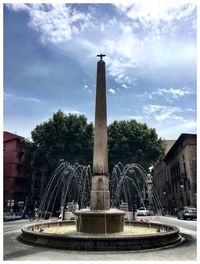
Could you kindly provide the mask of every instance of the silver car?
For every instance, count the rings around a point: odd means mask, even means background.
[[[137,209],[136,215],[141,216],[149,216],[150,214],[149,210],[148,210],[144,207],[139,207],[141,208]]]
[[[187,206],[179,208],[179,211],[178,209],[177,215],[178,219],[184,218],[182,219],[186,220],[184,219],[190,219],[192,220],[197,218],[197,209],[193,207]]]

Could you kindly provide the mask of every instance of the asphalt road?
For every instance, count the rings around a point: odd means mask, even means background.
[[[150,217],[153,221],[157,221],[165,224],[174,225],[180,228],[189,229],[187,230],[197,231],[197,222],[195,221],[183,220],[176,218],[178,217],[166,216],[154,216]]]
[[[149,250],[137,251],[132,251],[124,252],[120,251],[116,252],[88,252],[63,250],[40,247],[25,244],[17,240],[17,238],[21,232],[21,227],[31,223],[26,220],[20,220],[13,222],[4,223],[4,232],[3,255],[3,260],[14,261],[23,261],[21,260],[37,261],[47,260],[56,261],[107,261],[111,260],[116,261],[135,261],[139,260],[158,261],[167,261],[175,260],[186,261],[193,261],[197,260],[197,245],[196,241],[197,237],[197,221],[179,220],[173,217],[165,216],[163,217],[157,216],[150,217],[152,221],[160,222],[162,223],[174,225],[180,228],[181,235],[186,238],[185,242],[179,245],[171,247],[166,248]]]

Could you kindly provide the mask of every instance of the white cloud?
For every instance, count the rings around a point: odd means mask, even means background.
[[[143,111],[145,115],[146,118],[152,117],[150,118],[155,118],[156,121],[161,122],[165,120],[171,119],[175,119],[176,115],[177,117],[176,113],[180,113],[181,111],[181,109],[177,107],[164,106],[158,105],[147,105],[143,107]]]
[[[63,112],[67,114],[72,114],[81,115],[86,113],[80,111],[76,109],[65,109],[64,107],[58,106],[60,107],[55,107],[51,109],[52,113],[58,112],[57,111],[58,109],[62,109]]]
[[[40,103],[42,101],[36,98],[30,98],[30,101],[37,102],[35,103]],[[27,99],[26,97],[25,101]]]
[[[171,102],[187,95],[192,93],[189,88],[185,87],[181,88],[167,88],[169,89],[164,88],[160,88],[155,91],[150,93],[148,92],[144,93],[148,95],[149,99],[152,99],[156,97],[161,96],[166,99],[167,102]]]
[[[114,38],[108,38],[102,43],[103,45],[103,49],[109,51],[109,57],[112,58],[112,65],[110,62],[108,69],[108,70],[111,74],[111,75],[115,76],[123,72],[125,69],[135,67],[139,58],[141,52],[143,48],[142,42],[136,37],[133,31],[132,27],[129,27],[131,26],[125,24],[119,23],[120,38],[112,39]],[[118,56],[115,55],[118,54]]]
[[[110,89],[108,90],[111,94],[115,94],[116,93],[114,89]]]
[[[83,90],[89,93],[92,93],[92,90],[88,88],[90,87],[86,84],[83,86]]]
[[[164,105],[165,106],[159,105],[147,105],[143,107],[144,119],[145,120],[146,119],[148,123],[150,119],[150,121],[156,129],[159,134],[160,132],[163,136],[170,137],[170,135],[177,133],[177,137],[178,136],[182,133],[195,133],[197,124],[195,120],[192,119],[194,118],[186,118],[183,111],[188,109],[182,109],[178,107],[172,107]]]
[[[188,132],[193,129],[196,129],[197,125],[197,123],[193,120],[184,120],[182,124],[180,125],[181,129],[182,129],[187,132]]]
[[[179,137],[181,133],[196,133],[196,127],[197,125],[193,117],[186,117],[185,114],[185,109],[184,109],[177,107],[172,107],[165,105],[146,105],[145,107],[144,105],[142,112],[143,116],[143,120],[142,121],[147,123],[149,127],[154,127],[159,135],[162,135],[163,138],[174,139],[178,138]]]
[[[4,97],[13,97],[12,94],[9,94],[4,92]]]
[[[82,114],[82,112],[75,110],[71,110],[67,112],[70,112],[68,113],[77,114]]]
[[[139,116],[131,116],[127,115],[125,118],[129,119],[133,120],[132,119],[141,121],[142,120],[145,118],[142,116],[137,115]]]
[[[19,101],[24,101],[37,103],[41,103],[42,101],[36,98],[32,97],[23,97],[10,94],[6,93],[4,93],[4,98],[8,100]]]
[[[128,89],[129,88],[126,84],[122,84],[122,87]]]
[[[178,20],[184,19],[191,15],[195,11],[196,7],[195,3],[185,4],[181,2],[173,2],[169,1],[161,2],[155,2],[149,2],[133,4],[116,4],[116,7],[119,12],[122,13],[132,20],[137,21],[137,28],[140,24],[140,27],[150,29],[155,33],[158,34],[171,30],[176,27],[175,25]],[[160,27],[160,23],[162,23],[162,28]]]
[[[185,108],[185,111],[190,112],[196,112],[196,110],[192,108]]]
[[[194,24],[192,21],[196,19],[194,13],[195,15],[196,4],[189,4],[169,2],[156,3],[151,1],[150,3],[130,4],[131,3],[121,4],[115,4],[116,8],[123,17],[123,22],[119,22],[118,29],[122,32],[119,32],[120,38],[116,40],[114,39],[109,39],[105,44],[105,48],[110,51],[110,54],[118,54],[118,56],[114,58],[109,66],[109,74],[115,77],[115,80],[120,83],[124,82],[124,77],[127,76],[130,78],[132,76],[136,77],[136,71],[139,70],[139,75],[152,73],[155,70],[154,74],[156,74],[158,68],[162,69],[172,67],[180,67],[180,65],[187,65],[191,61],[195,66],[196,56],[196,49],[194,41],[181,41],[173,35],[175,31],[179,32],[177,36],[180,34],[180,19],[185,23],[186,19]],[[119,78],[120,74],[124,76]],[[169,36],[173,36],[171,40]],[[191,30],[193,30],[191,25]]]
[[[106,24],[102,23],[100,25],[100,30],[103,31],[105,30],[105,25]]]
[[[158,89],[158,94],[163,95],[167,94],[176,99],[179,97],[186,96],[184,95],[190,94],[190,92],[188,88],[184,88],[180,89],[181,88],[176,89],[171,88],[167,89]]]
[[[70,6],[63,3],[59,3],[57,4],[51,4],[45,5],[41,4],[21,5],[18,8],[18,4],[9,4],[9,8],[15,11],[24,10],[28,12],[30,17],[29,26],[40,33],[40,39],[42,43],[50,42],[55,44],[63,42],[68,41],[72,38],[73,34],[79,34],[80,30],[84,30],[90,26],[89,20],[91,19],[91,14],[81,12]]]
[[[152,74],[153,70],[160,69],[164,66],[168,68],[172,66],[179,67],[181,63],[184,67],[190,60],[195,66],[195,61],[196,55],[193,41],[188,42],[170,41],[166,43],[166,39],[161,39],[160,35],[164,34],[166,30],[172,30],[172,26],[177,26],[176,21],[188,18],[194,11],[196,7],[195,4],[191,4],[157,3],[152,3],[132,4],[128,3],[115,5],[121,16],[102,16],[100,20],[95,18],[98,8],[90,6],[91,12],[82,11],[78,10],[78,5],[54,4],[37,4],[23,5],[18,8],[13,4],[8,6],[14,10],[26,10],[30,16],[30,20],[29,25],[40,33],[40,39],[43,43],[50,42],[55,44],[66,52],[72,51],[77,56],[84,53],[89,57],[94,57],[99,51],[99,47],[101,47],[102,52],[106,51],[107,74],[114,78],[117,83],[126,85],[128,87],[136,86],[136,78],[139,79],[142,75]],[[98,45],[96,44],[97,28],[100,28],[99,32]],[[70,40],[70,46],[64,45]],[[170,55],[176,51],[175,56]],[[179,96],[175,92],[173,96]]]
[[[30,6],[26,5],[28,4],[23,4],[20,3],[16,4],[6,4],[6,5],[9,9],[17,12],[18,11],[29,11],[30,10]]]

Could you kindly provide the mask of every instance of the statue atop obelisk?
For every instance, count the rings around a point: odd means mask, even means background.
[[[106,210],[110,209],[110,194],[109,189],[108,166],[108,157],[107,134],[107,117],[106,94],[106,80],[105,67],[105,63],[102,58],[107,55],[102,54],[96,55],[101,58],[97,63],[97,69],[96,92],[96,97],[95,120],[95,129],[94,138],[93,161],[93,175],[92,179],[91,202],[91,210]]]

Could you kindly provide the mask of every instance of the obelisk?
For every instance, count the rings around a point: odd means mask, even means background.
[[[93,173],[92,180],[91,197],[91,201],[90,210],[79,210],[74,212],[76,219],[76,223],[77,231],[79,232],[95,234],[103,234],[118,233],[123,231],[124,227],[124,217],[126,213],[124,211],[116,210],[110,210],[109,174],[108,173],[108,157],[107,134],[107,124],[106,89],[106,84],[105,63],[102,58],[106,55],[101,54],[96,56],[101,57],[97,64],[96,98],[95,119],[94,147],[93,150]]]
[[[93,153],[93,174],[92,179],[91,202],[91,210],[110,210],[110,195],[109,188],[108,165],[108,157],[107,134],[107,117],[106,94],[106,80],[105,67],[105,63],[102,58],[106,55],[101,54],[96,56],[100,57],[100,59],[97,63],[97,68],[96,91],[96,97],[95,120],[94,144]]]

